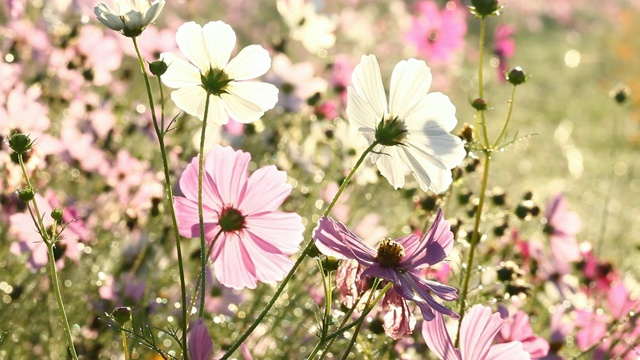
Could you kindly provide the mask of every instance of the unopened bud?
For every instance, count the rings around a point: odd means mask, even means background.
[[[168,67],[168,66],[163,60],[159,60],[157,61],[151,62],[149,65],[149,69],[152,74],[156,76],[161,76],[167,71]]]
[[[25,202],[28,202],[34,199],[35,194],[33,190],[34,189],[28,188],[26,189],[17,191],[19,199]]]
[[[23,154],[31,150],[33,146],[33,142],[28,135],[20,133],[15,133],[17,134],[13,134],[9,140],[9,147],[15,152],[19,154]]]
[[[484,111],[488,109],[488,105],[486,101],[485,100],[480,98],[477,98],[471,102],[472,107],[477,110],[482,111]]]
[[[497,0],[471,0],[471,4],[472,4],[469,8],[471,12],[479,18],[483,18],[489,16],[498,16],[501,9],[503,7],[499,5]]]
[[[132,309],[129,307],[117,307],[112,311],[111,316],[116,323],[117,323],[121,326],[123,326],[132,319]]]
[[[62,221],[63,214],[63,210],[59,208],[55,207],[57,208],[54,208],[51,214],[51,217],[55,220],[59,222]]]
[[[521,67],[517,67],[508,72],[507,77],[506,76],[507,81],[515,86],[523,84],[526,81],[527,77]]]
[[[621,105],[625,103],[626,103],[630,96],[630,89],[626,86],[622,84],[618,84],[615,88],[611,90],[610,95],[617,103]]]

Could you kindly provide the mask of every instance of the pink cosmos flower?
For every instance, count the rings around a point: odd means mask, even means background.
[[[539,358],[547,355],[549,351],[549,343],[541,337],[535,335],[531,327],[529,316],[524,312],[519,310],[510,316],[507,308],[503,306],[499,306],[498,311],[504,321],[504,325],[500,330],[496,337],[496,343],[507,343],[513,341],[520,341],[525,351],[529,353],[532,358]]]
[[[256,287],[258,281],[272,283],[281,280],[294,264],[288,256],[299,250],[299,245],[303,238],[304,227],[299,214],[276,211],[290,193],[292,188],[286,181],[286,173],[278,170],[273,166],[262,167],[249,176],[247,171],[251,156],[247,153],[216,145],[206,156],[204,163],[203,205],[205,238],[212,248],[211,255],[216,277],[221,284],[237,289]],[[186,237],[200,237],[197,187],[199,158],[195,157],[183,172],[179,182],[184,197],[175,197],[176,212],[180,234]],[[219,237],[214,241],[219,232]]]
[[[440,10],[434,1],[429,0],[417,2],[416,7],[418,15],[412,18],[412,26],[405,36],[407,40],[415,45],[419,54],[431,62],[446,62],[452,59],[453,55],[458,51],[462,49],[464,45],[464,39],[467,29],[465,16],[465,12],[457,9],[457,7],[464,8],[455,2],[450,2],[446,9]]]
[[[203,319],[199,318],[198,320],[191,323],[188,341],[189,353],[190,360],[210,360],[213,349],[213,342]]]
[[[429,348],[442,360],[519,360],[530,359],[530,355],[523,348],[521,343],[517,341],[501,344],[493,345],[493,341],[504,323],[499,313],[492,313],[490,308],[480,305],[474,305],[465,316],[462,321],[460,332],[460,348],[456,349],[445,325],[443,316],[437,312],[433,321],[423,321],[422,333]]]
[[[505,74],[507,73],[508,69],[507,59],[513,57],[515,53],[515,40],[512,38],[515,31],[515,27],[511,25],[498,24],[495,30],[493,40],[493,51],[499,61],[498,70],[498,79],[503,82],[506,82]]]
[[[325,217],[321,218],[314,232],[314,240],[319,250],[326,255],[342,259],[354,259],[368,268],[362,272],[361,277],[379,277],[392,283],[397,294],[406,300],[414,301],[421,309],[423,317],[430,320],[434,318],[434,313],[442,313],[457,318],[456,313],[439,303],[433,298],[432,293],[444,300],[450,301],[457,299],[457,289],[434,281],[422,279],[419,275],[422,268],[436,264],[444,260],[453,247],[453,234],[450,230],[450,225],[444,218],[441,210],[437,216],[430,230],[424,238],[411,234],[396,240],[386,239],[382,240],[376,249],[370,246],[348,229],[341,223]]]
[[[576,235],[580,230],[582,226],[581,220],[578,214],[567,210],[567,205],[566,200],[560,192],[547,205],[545,214],[546,222],[544,231],[549,235],[552,257],[552,261],[558,266],[565,266],[567,270],[563,273],[569,272],[568,264],[576,261],[580,259],[580,250],[576,239]]]

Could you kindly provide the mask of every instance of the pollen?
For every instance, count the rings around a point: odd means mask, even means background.
[[[383,239],[378,246],[377,252],[376,261],[384,267],[388,267],[393,268],[397,267],[400,263],[405,254],[404,248],[400,244],[393,240],[389,239]]]

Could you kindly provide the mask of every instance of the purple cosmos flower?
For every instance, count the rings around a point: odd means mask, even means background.
[[[492,313],[491,308],[478,305],[471,308],[462,321],[460,332],[460,348],[456,349],[444,323],[444,319],[441,314],[436,313],[434,321],[424,321],[422,331],[423,336],[429,348],[442,360],[521,360],[530,359],[530,354],[525,351],[519,341],[493,345],[494,340],[504,323],[499,313]]]
[[[420,277],[420,269],[441,262],[449,253],[453,246],[453,234],[450,230],[450,225],[444,218],[441,210],[424,239],[412,233],[397,240],[383,239],[376,249],[367,244],[348,229],[341,223],[325,217],[321,218],[314,232],[315,244],[322,253],[341,259],[354,259],[367,268],[362,272],[361,277],[379,277],[392,283],[397,294],[406,300],[414,301],[420,308],[424,318],[430,320],[434,318],[434,312],[439,312],[457,318],[456,313],[439,303],[433,298],[432,293],[444,300],[450,301],[457,299],[457,289],[434,281],[424,279]]]
[[[199,318],[198,320],[191,323],[191,329],[189,333],[189,355],[192,360],[210,360],[213,349],[213,343],[207,328],[202,318]]]
[[[568,273],[570,269],[568,264],[579,260],[581,256],[579,246],[576,239],[576,235],[580,230],[582,226],[581,220],[578,214],[567,209],[567,202],[562,193],[558,193],[547,205],[545,214],[546,222],[544,231],[548,234],[551,247],[552,258],[552,262],[557,264],[560,267],[565,266],[565,271],[560,273]]]

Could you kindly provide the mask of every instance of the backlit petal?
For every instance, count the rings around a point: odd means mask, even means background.
[[[179,48],[182,52],[193,64],[197,66],[202,73],[208,71],[211,65],[211,61],[207,52],[203,35],[203,30],[201,26],[192,21],[183,24],[178,29],[176,33],[176,42]]]
[[[432,76],[429,68],[424,61],[413,59],[409,59],[398,62],[393,71],[391,78],[390,91],[389,110],[392,116],[398,116],[406,121],[406,116],[416,105],[421,100],[426,96],[431,85]]]
[[[236,36],[234,30],[227,24],[221,21],[213,21],[213,22],[206,23],[202,29],[205,47],[202,50],[208,53],[208,57],[210,60],[209,66],[212,68],[223,69],[227,66],[236,42]]]
[[[261,46],[257,45],[251,45],[242,49],[227,65],[225,69],[226,73],[234,80],[244,80],[253,79],[263,75],[268,71],[271,66],[271,59],[268,51]]]

